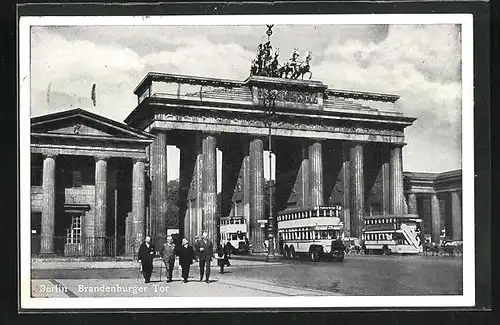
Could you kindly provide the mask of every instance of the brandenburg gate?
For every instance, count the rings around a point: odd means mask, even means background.
[[[279,50],[273,51],[269,42],[259,45],[257,57],[252,63],[250,77],[242,81],[149,72],[134,91],[138,101],[137,106],[125,120],[128,125],[154,135],[154,140],[147,150],[151,183],[150,207],[146,222],[149,233],[159,241],[166,236],[167,190],[167,145],[176,145],[180,151],[180,188],[179,201],[181,234],[191,240],[203,231],[208,232],[209,237],[217,241],[219,218],[231,213],[246,217],[249,226],[249,240],[256,251],[263,245],[264,231],[257,222],[267,218],[264,197],[264,150],[269,150],[267,138],[271,122],[272,150],[276,158],[276,211],[292,208],[334,204],[341,204],[346,236],[360,237],[363,215],[383,213],[397,214],[406,211],[403,189],[402,150],[404,144],[404,129],[412,124],[416,118],[403,116],[397,109],[398,96],[394,95],[331,89],[322,82],[308,79],[311,54],[307,54],[304,62],[297,61],[299,54],[295,49],[289,61],[281,67],[277,61]],[[219,212],[217,186],[217,148],[222,152],[222,188]],[[269,119],[270,108],[274,119]],[[272,106],[269,100],[272,93]]]

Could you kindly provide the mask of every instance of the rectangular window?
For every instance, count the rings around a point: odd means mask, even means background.
[[[82,170],[74,170],[73,173],[73,187],[82,187],[83,183],[83,175]]]
[[[40,235],[41,225],[41,217],[42,213],[40,212],[32,212],[31,215],[31,224],[32,234],[34,230],[36,234]]]
[[[43,184],[43,166],[33,165],[31,167],[31,186],[42,186]]]
[[[82,216],[79,214],[73,214],[75,215],[71,215],[71,222],[70,226],[66,229],[66,244],[76,244],[81,243],[81,238],[82,232],[81,224]]]

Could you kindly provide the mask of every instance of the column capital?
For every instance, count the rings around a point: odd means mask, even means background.
[[[154,128],[149,131],[147,132],[153,135],[156,135],[160,133],[164,133],[169,130],[165,129]]]
[[[147,158],[145,157],[136,157],[132,158],[133,165],[134,164],[138,162],[146,163],[147,162]]]
[[[95,155],[94,158],[95,162],[97,163],[99,161],[104,160],[102,161],[107,161],[110,157],[106,155],[100,154],[99,155]]]
[[[342,141],[342,148],[347,149],[349,149],[354,147],[358,145],[365,147],[364,146],[369,142],[355,141]]]
[[[390,143],[389,146],[391,149],[396,148],[400,148],[402,149],[405,145],[406,147],[407,143]]]
[[[49,153],[45,153],[42,155],[43,159],[49,158],[56,159],[58,155],[59,154]]]

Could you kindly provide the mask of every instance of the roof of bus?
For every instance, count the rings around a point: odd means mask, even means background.
[[[222,217],[219,219],[223,220],[238,219],[245,219],[245,216],[228,216],[226,217]]]
[[[278,215],[282,215],[292,213],[302,212],[318,210],[324,210],[341,209],[341,206],[339,205],[334,205],[330,206],[324,206],[306,207],[292,208],[288,208],[285,210],[278,212]]]
[[[386,214],[382,215],[378,215],[364,216],[364,219],[375,219],[390,218],[409,219],[409,218],[416,219],[420,219],[419,215],[415,214]]]

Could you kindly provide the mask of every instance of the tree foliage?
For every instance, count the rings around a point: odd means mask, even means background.
[[[175,229],[179,227],[179,209],[178,205],[179,197],[179,180],[172,180],[167,183],[167,197],[166,220],[166,225],[168,229]]]
[[[167,195],[166,224],[168,229],[175,228],[179,227],[179,180],[172,180],[167,183]],[[274,186],[274,180],[265,180],[264,189],[264,199],[265,217],[268,218],[269,214],[269,201],[270,185]],[[221,194],[220,191],[217,195],[217,214],[221,215]],[[273,200],[274,212],[276,216],[276,200]],[[276,194],[272,197],[275,198]]]

